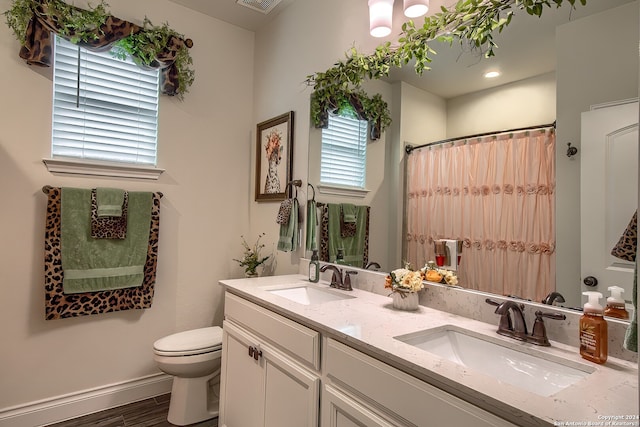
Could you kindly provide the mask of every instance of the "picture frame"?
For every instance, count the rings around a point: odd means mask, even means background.
[[[255,185],[255,198],[256,202],[273,201],[282,201],[291,194],[291,187],[287,188],[287,183],[291,181],[293,161],[293,146],[294,112],[290,111],[281,115],[257,124],[256,133],[256,162]]]

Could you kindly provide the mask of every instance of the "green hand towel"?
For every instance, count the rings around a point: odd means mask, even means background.
[[[340,216],[341,204],[328,204],[328,228],[329,262],[335,262],[337,250],[339,248],[344,248],[344,260],[346,264],[356,267],[362,268],[364,263],[364,254],[366,230],[367,210],[367,206],[356,206],[356,213],[357,219],[355,236],[347,237],[342,238],[340,227]]]
[[[355,223],[357,219],[357,211],[358,207],[352,204],[341,204],[342,211],[343,215],[343,221],[346,223]]]
[[[632,297],[632,301],[634,309],[633,312],[631,322],[626,331],[624,340],[623,345],[625,349],[638,353],[638,340],[637,317],[637,259],[634,271],[634,280]]]
[[[126,239],[91,239],[90,234],[90,218],[91,190],[63,187],[61,197],[61,258],[63,273],[63,293],[94,292],[98,291],[140,286],[143,280],[149,237],[151,216],[152,194],[148,192],[129,192],[127,234]]]
[[[308,252],[318,248],[317,245],[317,226],[318,226],[316,202],[313,200],[307,201],[307,215],[306,238],[306,243],[305,248]]]
[[[297,249],[298,232],[298,211],[299,207],[297,199],[294,198],[288,223],[280,226],[279,239],[278,238],[277,250],[285,252],[294,251]]]
[[[98,217],[122,217],[122,209],[124,202],[124,190],[112,188],[106,188],[98,187],[96,190],[96,197],[97,213]]]

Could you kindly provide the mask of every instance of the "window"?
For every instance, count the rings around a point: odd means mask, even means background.
[[[89,51],[56,36],[54,64],[52,147],[52,158],[60,157],[113,162],[130,165],[156,166],[159,83],[159,72],[155,70],[144,70],[134,64],[132,60],[125,61],[115,58],[108,52],[100,53]]]
[[[334,184],[362,189],[365,187],[366,165],[367,121],[347,116],[339,116],[330,114],[328,127],[322,130],[322,138],[320,180],[322,184]]]

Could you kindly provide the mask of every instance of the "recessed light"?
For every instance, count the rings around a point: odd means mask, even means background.
[[[484,74],[485,79],[486,78],[495,78],[501,75],[499,71],[490,71]]]

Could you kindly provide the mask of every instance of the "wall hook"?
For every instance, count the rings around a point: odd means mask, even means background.
[[[577,154],[578,150],[577,147],[572,147],[570,142],[566,144],[568,145],[568,147],[566,155],[570,158]]]

